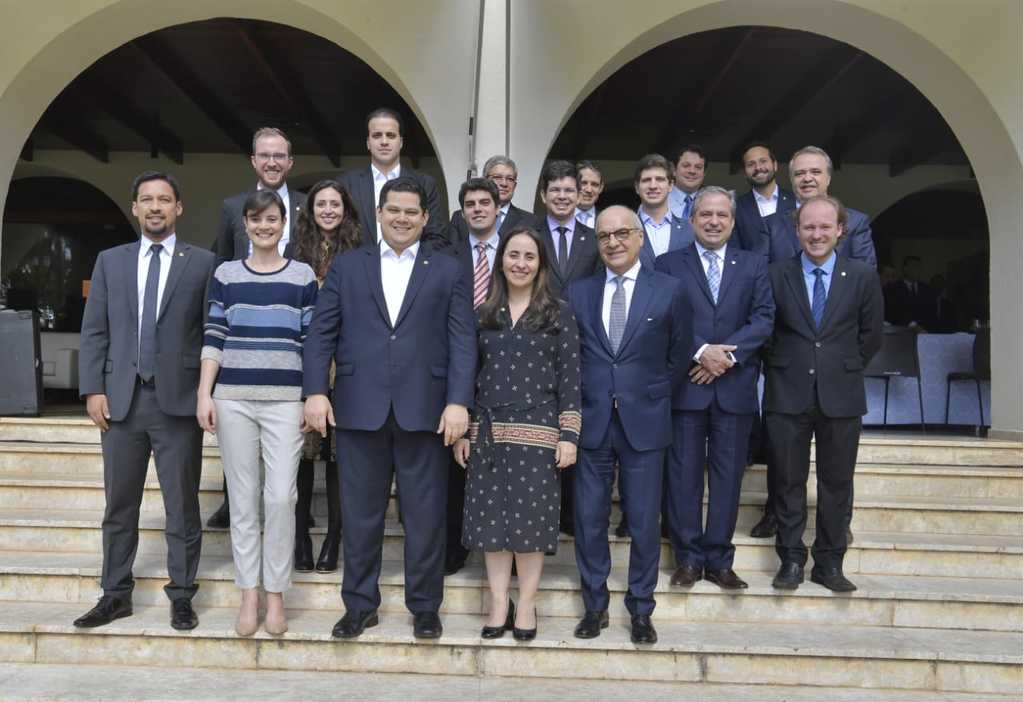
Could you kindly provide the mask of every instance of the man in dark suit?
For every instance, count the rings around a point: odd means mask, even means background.
[[[594,230],[577,221],[575,215],[578,199],[578,173],[574,165],[566,161],[556,160],[546,163],[540,177],[540,196],[546,208],[546,214],[541,223],[539,232],[546,248],[547,258],[551,263],[549,280],[555,293],[562,297],[570,284],[574,281],[590,277],[602,267]],[[560,528],[563,533],[573,534],[574,516],[573,479],[578,469],[577,465],[560,471],[561,489],[561,501]]]
[[[926,331],[933,331],[936,315],[936,296],[932,288],[922,280],[921,259],[917,256],[906,256],[903,260],[902,279],[891,283],[883,289],[885,301],[885,320],[894,325],[920,328]]]
[[[771,146],[762,142],[755,142],[748,145],[742,154],[742,163],[746,178],[751,189],[737,198],[734,236],[731,241],[741,249],[768,254],[770,231],[764,219],[775,214],[782,217],[797,208],[794,193],[780,187],[777,182],[777,160]]]
[[[528,226],[536,229],[539,225],[533,214],[515,206],[512,201],[517,185],[517,167],[513,160],[503,155],[494,155],[485,162],[483,170],[484,177],[494,183],[497,188],[499,196],[497,218],[498,233],[502,236],[516,226]],[[466,240],[469,230],[462,211],[458,210],[452,214],[448,234],[451,241],[457,245]]]
[[[789,171],[797,202],[797,209],[811,198],[828,195],[833,169],[832,161],[824,150],[814,146],[806,146],[794,153],[789,163]],[[876,269],[877,261],[869,218],[865,213],[847,208],[847,221],[835,250],[838,257],[859,260]],[[791,259],[799,255],[802,250],[795,222],[795,212],[777,212],[764,220],[770,232],[768,258],[771,263]],[[773,493],[769,476],[767,497],[763,518],[751,529],[751,537],[766,538],[774,536],[778,529],[772,506]],[[774,469],[768,462],[768,475]]]
[[[706,167],[707,159],[705,151],[701,146],[694,144],[687,144],[680,149],[674,172],[674,185],[669,195],[669,207],[673,215],[679,219],[688,222],[690,218],[693,200],[696,193],[703,185],[706,175]]]
[[[635,212],[615,205],[602,211],[597,220],[601,256],[607,270],[571,284],[567,297],[579,324],[583,404],[583,422],[575,497],[575,546],[586,613],[575,629],[576,638],[594,638],[608,625],[610,550],[607,537],[615,466],[619,465],[622,502],[629,516],[630,549],[628,587],[625,603],[631,617],[631,636],[634,643],[655,643],[658,637],[651,621],[660,552],[660,511],[665,450],[671,443],[671,394],[685,370],[692,328],[680,281],[641,265],[639,258],[644,236]]]
[[[496,252],[501,238],[496,225],[499,199],[498,190],[494,182],[484,178],[473,178],[463,183],[459,191],[459,202],[468,230],[464,237],[454,242],[456,254],[462,265],[463,274],[468,281],[474,309],[478,308],[486,299],[496,262]],[[469,552],[461,543],[465,489],[465,470],[454,461],[450,460],[447,502],[447,545],[444,570],[445,576],[457,573],[464,565]]]
[[[668,252],[684,248],[693,242],[694,234],[690,221],[681,219],[673,214],[670,209],[668,199],[673,187],[673,173],[670,161],[658,154],[648,154],[639,161],[634,170],[634,187],[641,200],[638,214],[644,230],[644,237],[641,258],[642,264],[653,269],[657,257]]]
[[[748,440],[756,406],[760,348],[772,331],[774,310],[765,257],[758,253],[742,250],[730,243],[734,223],[735,201],[731,192],[713,185],[699,190],[693,202],[692,222],[696,241],[687,247],[658,257],[657,269],[681,280],[692,318],[693,328],[689,376],[675,391],[672,402],[674,439],[669,457],[667,484],[671,541],[678,566],[672,578],[672,585],[689,586],[703,577],[725,589],[744,589],[748,585],[733,572],[734,536]],[[703,515],[705,465],[709,471],[709,499],[705,527]]]
[[[862,371],[882,345],[883,303],[879,279],[873,267],[861,261],[838,256],[836,250],[847,220],[842,203],[826,195],[805,200],[798,213],[797,224],[803,251],[798,257],[773,264],[769,272],[776,307],[775,326],[768,346],[764,403],[772,466],[771,479],[778,522],[776,548],[781,564],[772,585],[780,589],[796,589],[802,581],[808,551],[802,541],[807,518],[806,485],[809,471],[811,438],[816,438],[817,509],[811,580],[834,591],[847,592],[857,588],[843,576],[842,565],[847,546],[846,528],[852,511],[852,487],[862,419],[867,409]]]
[[[293,165],[291,144],[282,130],[264,126],[254,132],[250,162],[257,176],[256,190],[267,189],[274,190],[281,198],[288,212],[284,233],[279,244],[279,251],[283,254],[297,225],[298,215],[305,198],[301,193],[288,190],[287,177]],[[220,221],[214,246],[217,266],[224,261],[246,259],[249,255],[251,246],[245,227],[243,211],[243,203],[254,190],[248,190],[228,198],[223,201]],[[220,507],[211,515],[207,523],[210,527],[227,528],[231,525],[226,480],[223,486],[224,500]]]
[[[598,212],[596,205],[604,189],[605,185],[603,173],[597,164],[589,160],[583,160],[575,164],[579,182],[579,198],[575,214],[576,220],[593,230]]]
[[[167,568],[171,582],[163,588],[171,601],[171,627],[190,630],[199,622],[190,602],[198,587],[195,581],[203,532],[198,501],[202,434],[196,419],[197,395],[206,293],[215,260],[213,253],[177,240],[175,224],[182,211],[179,187],[170,175],[151,171],[138,175],[132,187],[132,211],[140,223],[141,241],[109,249],[98,255],[83,319],[79,360],[80,394],[85,398],[89,417],[101,429],[106,505],[103,522],[102,597],[94,608],[74,622],[76,627],[92,628],[132,614],[133,564],[138,544],[139,513],[150,456],[154,456],[166,513]]]
[[[443,631],[438,612],[442,601],[448,468],[452,457],[449,446],[465,433],[475,385],[476,335],[467,280],[457,259],[420,244],[427,219],[426,194],[415,179],[402,177],[384,184],[377,214],[383,237],[377,248],[365,247],[337,256],[321,289],[303,352],[306,423],[322,434],[335,425],[344,529],[344,572],[341,595],[347,612],[332,630],[335,638],[353,638],[378,623],[379,585],[385,518],[393,476],[405,499],[401,506],[405,535],[405,602],[414,617],[413,634],[419,638],[438,638]],[[334,405],[328,400],[330,360],[336,361]]]
[[[385,183],[399,177],[407,177],[415,181],[425,194],[425,206],[429,216],[425,231],[431,236],[443,236],[445,224],[448,220],[446,206],[439,196],[435,179],[431,176],[403,166],[400,161],[404,130],[402,118],[397,111],[387,108],[377,108],[366,117],[367,131],[367,146],[371,161],[368,167],[348,170],[339,177],[339,181],[348,189],[356,205],[363,228],[366,233],[365,242],[369,248],[375,248],[379,240],[380,232],[376,215],[381,191]]]

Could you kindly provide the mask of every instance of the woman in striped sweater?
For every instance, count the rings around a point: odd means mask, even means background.
[[[266,594],[266,632],[280,635],[287,630],[282,593],[290,588],[295,524],[296,478],[302,446],[302,346],[313,311],[318,288],[314,271],[306,264],[284,258],[278,251],[287,212],[275,191],[263,190],[251,194],[242,208],[252,251],[248,259],[226,262],[217,268],[211,285],[208,321],[205,328],[197,411],[199,423],[206,430],[217,435],[229,490],[232,550],[236,569],[236,583],[243,591],[236,629],[241,636],[251,635],[257,630],[260,574]],[[261,456],[265,471],[263,493],[265,524],[261,541],[259,514]]]

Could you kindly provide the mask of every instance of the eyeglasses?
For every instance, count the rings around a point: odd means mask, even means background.
[[[291,158],[289,154],[277,152],[273,153],[263,152],[255,153],[256,160],[263,162],[275,161],[280,162],[284,162]]]
[[[613,237],[618,243],[625,243],[634,231],[639,231],[638,229],[632,228],[624,228],[608,232],[606,231],[597,233],[597,238],[599,245],[604,246],[608,245]]]
[[[517,182],[517,178],[515,176],[495,175],[488,175],[487,178],[492,181],[496,183],[506,183],[513,184]]]

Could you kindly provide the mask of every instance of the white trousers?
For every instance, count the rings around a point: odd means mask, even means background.
[[[228,400],[216,399],[217,435],[229,494],[232,550],[236,571],[236,584],[241,588],[253,588],[259,586],[261,569],[263,587],[268,592],[284,592],[291,587],[295,530],[296,479],[303,441],[300,429],[303,412],[302,402]],[[260,451],[265,472],[263,484],[264,534],[260,535]]]

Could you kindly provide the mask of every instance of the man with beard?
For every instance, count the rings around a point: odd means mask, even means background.
[[[287,177],[293,165],[291,144],[282,130],[270,127],[261,127],[254,132],[250,162],[257,176],[256,190],[270,189],[277,193],[284,203],[287,213],[283,235],[278,245],[282,256],[297,223],[301,200],[305,199],[301,193],[288,191]],[[214,247],[217,265],[226,261],[244,259],[249,256],[251,246],[245,227],[243,204],[253,190],[248,190],[223,200],[220,224]],[[207,522],[208,526],[222,528],[230,527],[230,516],[226,480],[223,487],[224,501]]]
[[[597,213],[596,204],[604,189],[604,180],[602,172],[598,166],[592,161],[584,160],[576,164],[579,180],[579,198],[575,216],[579,222],[591,228],[595,227]]]
[[[737,197],[734,243],[745,250],[767,253],[770,231],[764,219],[772,215],[782,217],[796,208],[796,201],[792,192],[777,185],[776,177],[778,166],[774,152],[768,144],[754,141],[743,150],[742,165],[751,190]]]

